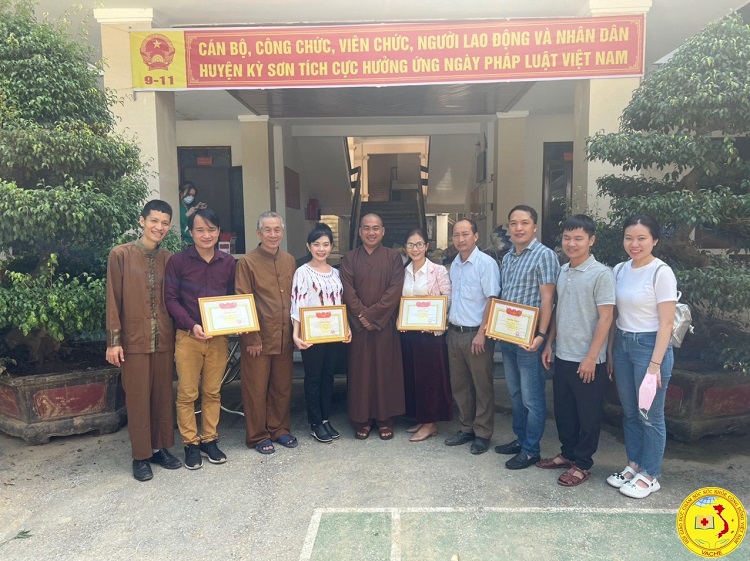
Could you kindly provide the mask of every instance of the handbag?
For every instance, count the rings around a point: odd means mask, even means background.
[[[683,294],[678,290],[673,327],[671,335],[671,343],[673,347],[680,348],[687,332],[694,333],[694,329],[692,325],[692,315],[690,307],[686,304],[679,301]],[[655,285],[655,279],[658,272],[661,267],[667,266],[666,263],[658,266],[654,272],[652,279],[652,285]],[[616,268],[615,277],[618,277],[624,263],[620,263]]]

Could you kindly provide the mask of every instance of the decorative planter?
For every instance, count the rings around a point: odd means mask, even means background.
[[[95,431],[99,434],[115,432],[124,425],[126,418],[124,394],[120,380],[120,370],[114,367],[98,370],[76,371],[50,375],[18,377],[0,376],[0,430],[10,435],[20,437],[30,444],[46,444],[52,436],[65,436]]]
[[[678,441],[688,442],[697,440],[706,435],[721,435],[733,432],[750,430],[750,377],[726,372],[701,370],[702,364],[688,363],[674,368],[667,390],[665,406],[667,433]],[[605,410],[605,419],[611,424],[621,426],[622,420],[622,411],[615,385],[610,383],[607,392]]]

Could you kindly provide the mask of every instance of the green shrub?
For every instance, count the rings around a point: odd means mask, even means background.
[[[750,127],[750,29],[738,14],[732,14],[714,23],[680,47],[669,60],[658,69],[648,74],[622,114],[620,131],[612,134],[597,134],[589,140],[588,159],[605,161],[629,171],[645,172],[637,176],[607,175],[598,180],[599,194],[611,197],[609,223],[601,233],[610,243],[597,244],[597,256],[613,265],[622,259],[622,250],[611,241],[621,236],[622,223],[627,217],[644,212],[657,217],[665,231],[659,246],[662,258],[674,268],[684,300],[692,305],[697,335],[682,353],[697,352],[703,359],[718,362],[727,368],[745,371],[750,363],[750,338],[746,330],[750,306],[750,270],[744,256],[750,248],[750,142],[747,138]],[[700,243],[705,233],[725,247],[723,251],[710,251]]]
[[[24,1],[0,1],[0,217],[0,248],[5,254],[0,282],[0,334],[4,348],[27,347],[24,356],[37,363],[54,358],[62,343],[83,333],[99,332],[104,328],[106,254],[118,239],[136,224],[141,204],[148,192],[137,146],[113,131],[113,117],[109,109],[114,97],[98,86],[98,70],[89,63],[91,54],[83,42],[77,41],[65,23],[36,18],[32,4]]]

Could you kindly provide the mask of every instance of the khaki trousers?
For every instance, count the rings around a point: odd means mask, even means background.
[[[221,383],[226,365],[228,349],[228,336],[216,336],[204,341],[194,338],[189,331],[177,330],[176,335],[175,358],[178,376],[176,407],[178,428],[185,446],[214,441],[218,438],[217,427],[219,421],[221,404],[220,397]],[[195,403],[199,396],[201,401],[201,434],[198,433],[195,409]]]
[[[249,448],[266,439],[277,440],[281,435],[289,433],[291,424],[290,409],[292,382],[293,357],[291,350],[277,355],[262,355],[252,358],[243,347],[241,357],[241,392],[246,425],[246,443]]]
[[[447,339],[450,376],[452,393],[458,407],[461,431],[465,433],[473,433],[478,437],[490,439],[494,430],[494,418],[495,408],[493,376],[495,340],[486,338],[484,353],[477,355],[471,354],[471,343],[477,332],[462,333],[449,328]]]
[[[174,363],[172,351],[138,354],[125,354],[125,359],[121,367],[123,388],[125,392],[129,434],[133,459],[142,460],[150,458],[153,454],[153,449],[170,448],[174,445],[173,382]]]

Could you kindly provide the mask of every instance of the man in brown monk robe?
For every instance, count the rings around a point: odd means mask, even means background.
[[[381,218],[375,214],[368,214],[361,218],[359,233],[363,245],[347,253],[342,259],[340,274],[343,285],[343,298],[353,332],[349,356],[348,397],[348,412],[358,439],[366,439],[369,435],[374,420],[378,425],[380,438],[386,440],[393,438],[393,423],[396,417],[405,413],[404,385],[400,343],[396,322],[404,279],[404,268],[400,253],[381,245],[385,232]]]
[[[292,386],[293,353],[292,326],[290,315],[292,281],[296,266],[295,259],[288,253],[280,249],[285,229],[283,219],[278,213],[268,211],[260,215],[257,225],[257,233],[260,244],[239,260],[236,268],[235,289],[238,294],[253,294],[258,316],[260,331],[240,335],[241,347],[241,392],[246,425],[246,446],[255,448],[261,454],[275,453],[274,441],[287,448],[295,448],[299,442],[290,433],[291,420],[290,409]]]
[[[161,199],[147,202],[139,220],[143,233],[139,240],[114,247],[109,254],[107,272],[106,315],[107,344],[106,361],[121,368],[122,385],[124,389],[133,462],[133,477],[142,482],[154,477],[149,463],[156,463],[167,469],[182,468],[181,462],[167,450],[174,445],[173,384],[175,334],[172,320],[167,311],[163,295],[163,285],[165,269],[170,253],[159,246],[171,226],[172,207]]]

